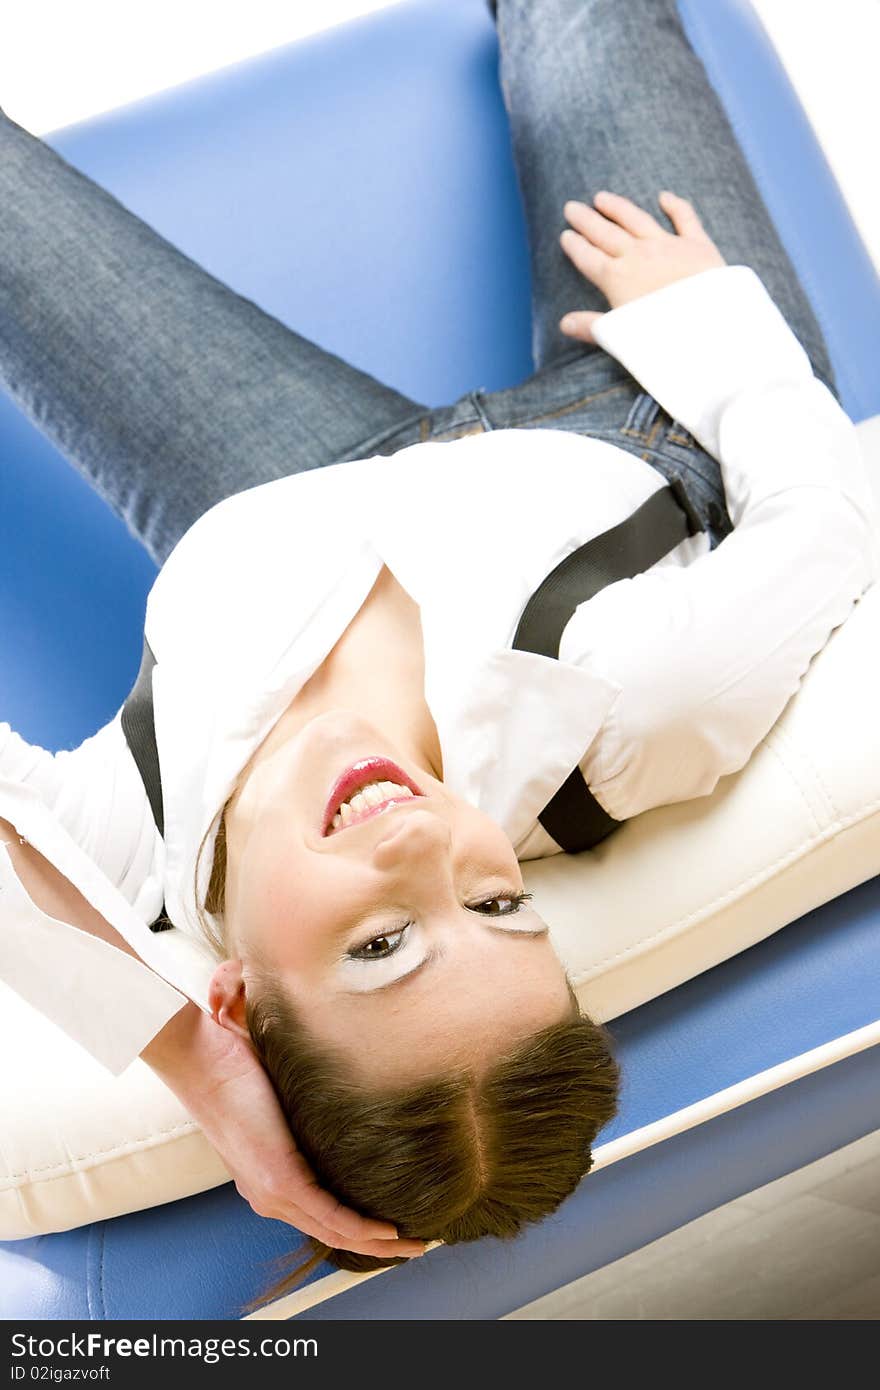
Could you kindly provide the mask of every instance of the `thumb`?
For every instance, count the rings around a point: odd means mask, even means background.
[[[559,327],[566,335],[587,343],[596,343],[592,330],[595,323],[604,316],[599,311],[576,311],[567,314],[560,320]]]

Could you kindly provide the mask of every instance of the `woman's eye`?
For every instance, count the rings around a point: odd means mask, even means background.
[[[483,915],[496,916],[501,916],[516,912],[525,901],[532,898],[533,894],[524,892],[497,896],[475,906],[474,910],[482,912],[484,908],[489,908],[491,904],[507,904],[506,908],[501,911],[487,911]]]
[[[378,960],[385,959],[396,952],[400,948],[409,929],[408,926],[398,931],[381,935],[376,937],[350,953],[351,958],[359,960]]]
[[[397,952],[405,943],[412,923],[408,923],[399,930],[381,934],[348,953],[349,958],[361,961],[384,960]],[[497,895],[473,906],[469,909],[488,916],[507,916],[518,911],[521,905],[533,896],[530,892]]]

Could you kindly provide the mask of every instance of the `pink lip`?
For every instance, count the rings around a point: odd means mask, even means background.
[[[360,760],[348,768],[335,782],[325,809],[321,834],[326,836],[332,833],[332,821],[341,804],[367,784],[377,781],[392,781],[407,787],[417,797],[425,794],[398,765],[387,758],[372,757]],[[390,798],[372,807],[340,830],[347,829],[393,806],[401,804],[402,798]]]

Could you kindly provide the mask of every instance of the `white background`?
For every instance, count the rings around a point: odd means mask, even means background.
[[[388,8],[388,0],[148,0],[24,0],[4,8],[0,53],[0,106],[15,120],[38,136],[371,11]],[[815,128],[865,242],[880,270],[880,162],[877,151],[880,122],[880,0],[751,0],[771,36]]]

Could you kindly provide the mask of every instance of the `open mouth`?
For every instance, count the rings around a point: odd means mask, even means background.
[[[325,809],[322,825],[322,835],[327,836],[354,825],[424,794],[399,765],[387,758],[373,757],[360,760],[345,770],[334,785]]]

